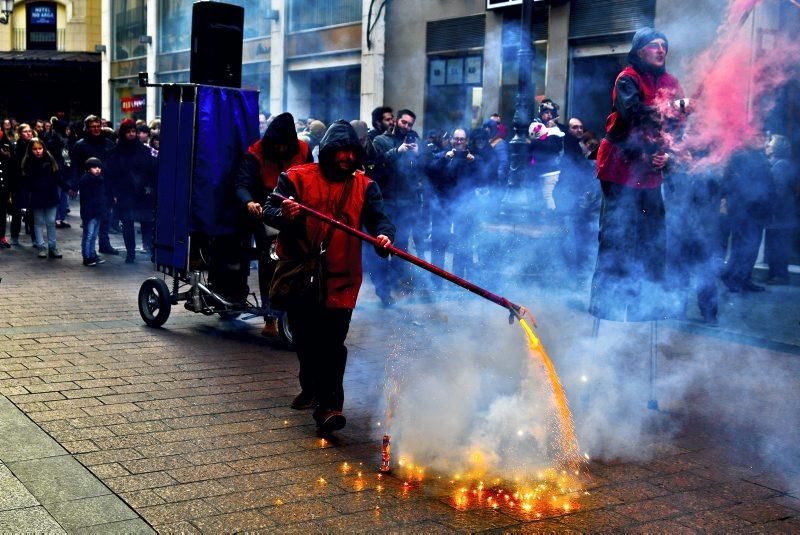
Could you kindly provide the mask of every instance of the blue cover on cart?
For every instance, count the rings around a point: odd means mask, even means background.
[[[234,178],[240,157],[258,137],[258,91],[188,84],[173,84],[163,87],[162,100],[161,148],[159,155],[159,167],[156,218],[155,255],[156,265],[183,271],[187,269],[189,260],[190,233],[202,233],[210,237],[222,236],[236,233],[241,209],[235,197]]]
[[[234,182],[239,160],[249,146],[258,139],[258,95],[256,91],[213,86],[199,86],[197,98],[197,126],[195,146],[195,162],[192,186],[191,219],[190,232],[201,232],[212,237],[235,233],[243,209],[236,200]]]

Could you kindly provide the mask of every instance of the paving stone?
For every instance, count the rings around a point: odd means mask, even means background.
[[[110,494],[110,490],[71,456],[67,455],[61,456],[12,462],[7,465],[15,476],[20,479],[41,504],[46,505],[53,503]]]
[[[786,520],[800,515],[797,510],[786,507],[769,500],[763,500],[740,504],[723,509],[724,513],[737,516],[753,524],[761,524],[778,520]]]
[[[60,502],[47,505],[48,512],[54,517],[63,528],[70,532],[80,528],[103,525],[115,522],[138,519],[138,515],[116,496],[111,494],[100,496]]]
[[[246,532],[250,533],[260,530],[266,532],[276,531],[275,525],[273,521],[256,511],[252,511],[239,512],[196,519],[191,522],[196,528],[205,533],[235,533]]]
[[[69,532],[77,535],[147,535],[157,533],[144,520],[137,518],[131,520],[127,520],[85,527],[77,528]]]
[[[38,459],[50,456],[63,455],[67,452],[16,408],[5,397],[0,397],[0,459],[6,463],[30,459]]]
[[[6,466],[0,463],[0,511],[6,511],[14,509],[28,508],[40,505],[36,499],[27,489],[11,472]]]
[[[39,506],[22,509],[17,509],[6,511],[0,511],[0,533],[36,533],[61,534],[66,532],[52,517],[43,507]]]

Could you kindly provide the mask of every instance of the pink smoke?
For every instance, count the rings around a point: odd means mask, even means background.
[[[672,146],[678,154],[707,153],[703,158],[696,158],[690,163],[693,169],[722,165],[738,150],[751,144],[763,130],[763,120],[776,100],[770,96],[797,73],[800,45],[783,36],[776,36],[772,50],[757,50],[745,25],[753,10],[763,0],[731,0],[725,20],[717,31],[717,39],[693,62],[686,85],[696,87],[686,95],[691,98],[691,111],[682,140]]]

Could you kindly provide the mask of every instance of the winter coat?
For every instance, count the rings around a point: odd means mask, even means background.
[[[60,187],[66,189],[68,187],[62,176],[60,170],[53,170],[51,161],[46,155],[40,158],[28,157],[22,170],[22,179],[21,190],[27,209],[42,209],[51,208],[58,205],[60,201]]]
[[[80,196],[80,214],[83,221],[99,218],[107,211],[107,195],[106,191],[105,178],[103,174],[96,176],[86,171],[81,177],[78,184]]]
[[[0,199],[0,203],[4,202],[8,199],[8,195],[11,191],[14,180],[11,167],[12,163],[13,145],[4,133],[0,130],[0,195],[5,196]]]
[[[386,204],[409,207],[419,204],[420,191],[425,173],[425,167],[431,155],[428,155],[423,144],[418,141],[419,150],[418,154],[408,151],[401,153],[396,150],[405,142],[405,135],[385,133],[376,137],[373,142],[379,163],[375,179],[384,195]]]
[[[790,160],[781,158],[774,161],[771,166],[773,199],[772,203],[772,218],[768,228],[775,229],[792,229],[798,226],[800,215],[798,211],[800,207],[800,178],[797,167]]]
[[[451,159],[446,156],[448,151],[441,151],[427,166],[431,188],[440,200],[452,201],[462,194],[479,186],[482,167],[480,157],[476,156],[472,161],[467,160],[468,151],[455,151],[455,155]]]
[[[73,189],[77,188],[77,183],[82,173],[85,169],[85,163],[91,156],[99,159],[105,164],[111,151],[115,148],[115,143],[103,135],[95,136],[87,133],[85,137],[74,144],[70,151],[71,171],[71,175],[69,181]]]
[[[121,138],[115,148],[109,153],[105,169],[111,196],[116,199],[116,205],[122,210],[134,210],[134,217],[138,219],[152,219],[155,199],[154,190],[157,160],[151,156],[149,149],[136,139],[130,141]]]
[[[600,180],[611,182],[634,188],[657,188],[662,184],[663,171],[652,168],[651,157],[663,149],[661,141],[662,130],[667,126],[660,123],[654,108],[658,99],[674,100],[683,97],[683,91],[677,79],[666,72],[655,72],[639,64],[627,66],[617,77],[612,94],[613,107],[606,123],[606,137],[601,141],[597,155],[597,175]]]
[[[359,170],[345,178],[334,170],[333,156],[339,148],[352,148],[360,158],[362,150],[355,132],[349,124],[343,121],[337,121],[329,129],[320,143],[320,163],[294,167],[281,174],[275,191],[286,197],[292,196],[301,203],[329,216],[334,216],[348,179],[353,181],[352,188],[338,219],[356,228],[365,227],[372,236],[383,234],[394,240],[395,229],[384,211],[380,187]],[[362,280],[361,240],[335,229],[327,246],[326,264],[327,274],[327,296],[326,307],[354,309]],[[265,209],[265,223],[281,230],[278,238],[277,253],[281,259],[301,259],[319,251],[321,242],[327,235],[329,226],[312,217],[306,216],[290,221],[283,218],[279,207],[270,206]]]
[[[732,155],[725,169],[722,182],[722,195],[726,200],[729,216],[734,220],[748,219],[759,225],[764,225],[770,222],[771,212],[770,202],[774,197],[772,178],[772,173],[769,162],[763,150],[756,148],[751,148],[738,151]]]

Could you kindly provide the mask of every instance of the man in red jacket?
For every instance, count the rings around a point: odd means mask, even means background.
[[[281,174],[275,192],[288,198],[278,207],[265,206],[264,217],[266,223],[279,229],[277,253],[281,259],[301,259],[320,249],[322,242],[326,241],[326,295],[324,303],[292,305],[289,310],[300,368],[299,375],[301,391],[292,402],[292,408],[300,410],[315,407],[313,416],[321,432],[340,430],[346,423],[342,410],[344,401],[343,380],[348,350],[344,344],[362,280],[362,246],[358,239],[338,229],[331,232],[329,225],[311,217],[303,216],[298,202],[354,227],[364,227],[381,242],[375,251],[386,257],[396,230],[384,211],[380,187],[361,171],[362,147],[352,126],[344,121],[337,121],[329,128],[320,142],[319,163],[294,167]]]
[[[648,27],[636,32],[628,58],[629,64],[617,77],[612,95],[613,107],[606,124],[606,136],[601,142],[597,157],[597,173],[603,191],[603,204],[601,213],[598,258],[592,284],[590,311],[596,318],[620,321],[645,321],[663,318],[670,313],[665,305],[663,284],[666,253],[665,210],[660,189],[670,156],[663,135],[671,125],[664,112],[675,99],[682,98],[683,92],[677,79],[665,71],[665,64],[669,46],[665,35]]]

